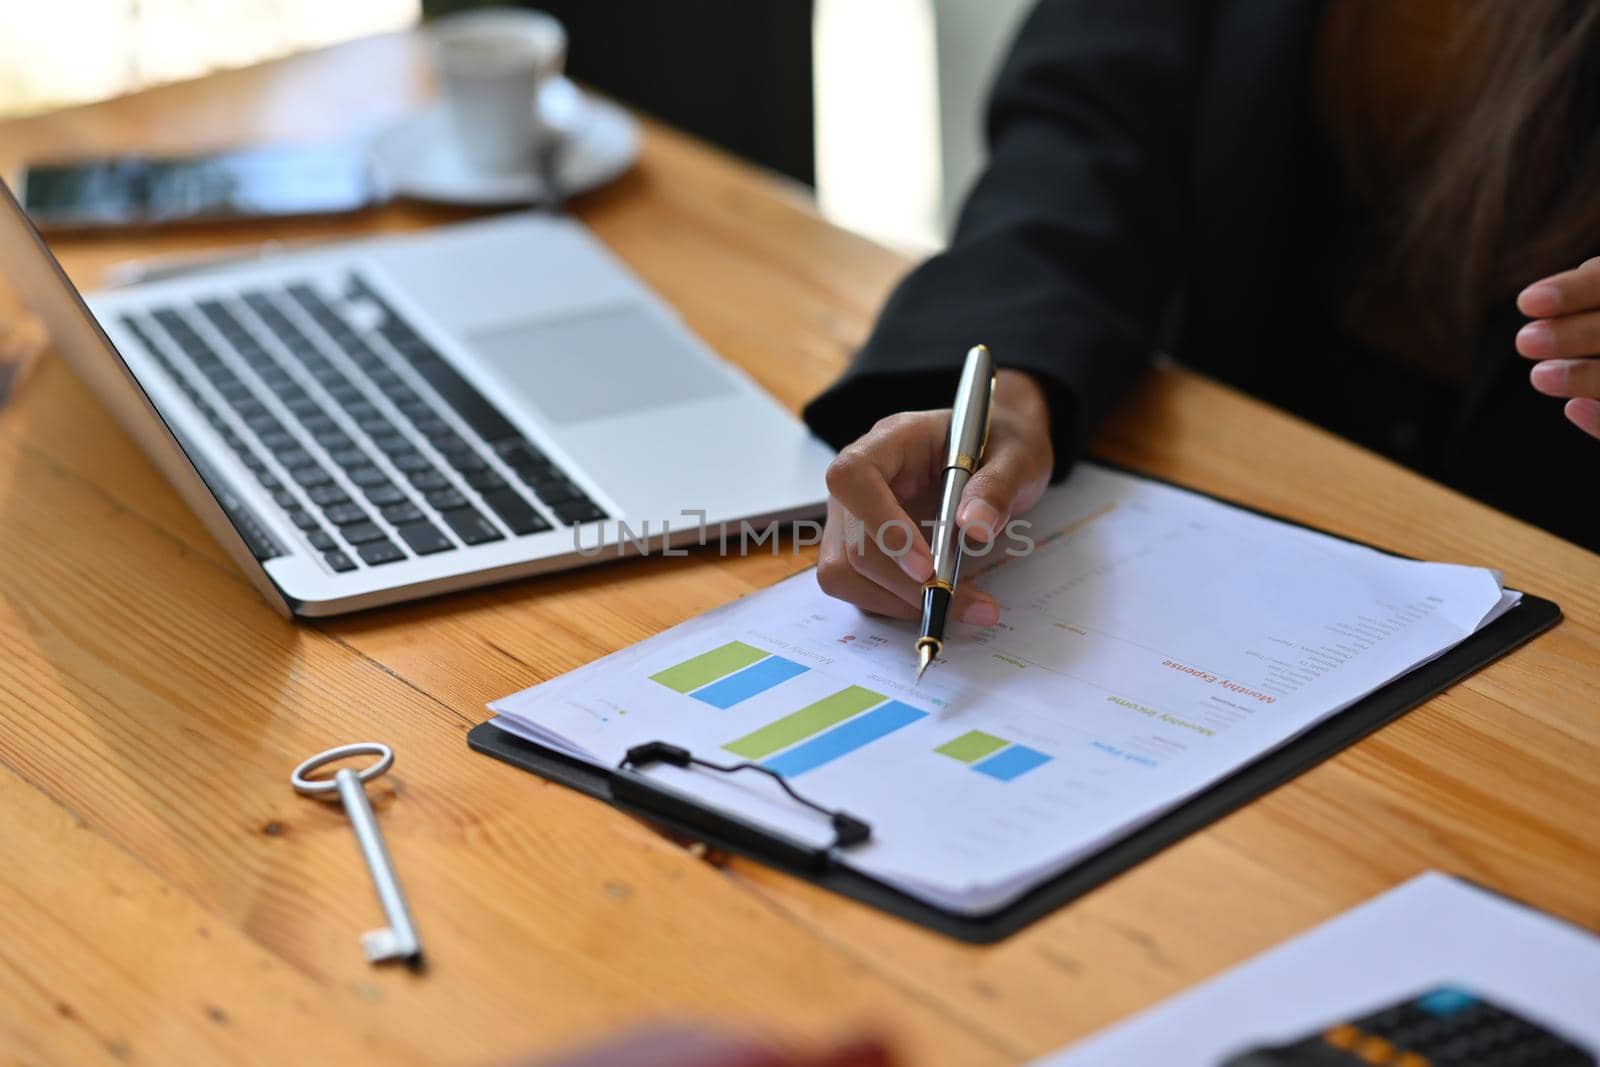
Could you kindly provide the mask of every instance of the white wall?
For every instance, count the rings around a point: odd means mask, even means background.
[[[220,67],[236,66],[365,34],[408,26],[419,18],[419,0],[0,0],[0,116],[104,98],[151,84],[195,76]]]
[[[1017,24],[1033,0],[817,0],[814,38],[816,121],[817,190],[821,209],[833,221],[910,252],[925,253],[943,245],[962,196],[983,162],[982,113],[994,72]]]

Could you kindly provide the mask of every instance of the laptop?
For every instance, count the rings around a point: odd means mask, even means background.
[[[216,267],[80,298],[4,183],[0,183],[0,273],[46,323],[55,347],[143,448],[273,605],[288,616],[322,617],[684,544],[735,544],[742,520],[754,531],[822,513],[828,449],[739,370],[719,359],[642,283],[573,220],[541,215],[511,215]]]

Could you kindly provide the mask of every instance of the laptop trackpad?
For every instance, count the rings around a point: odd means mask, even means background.
[[[543,318],[472,335],[467,340],[493,374],[552,424],[572,424],[642,409],[673,405],[733,391],[733,384],[677,333],[639,307],[615,306],[560,318]]]

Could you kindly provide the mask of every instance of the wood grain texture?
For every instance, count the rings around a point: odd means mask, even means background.
[[[1450,869],[1600,930],[1600,558],[1489,510],[1215,384],[1178,370],[1154,371],[1097,442],[1111,460],[1414,555],[1502,567],[1509,583],[1559,600],[1568,616],[1560,627],[1315,770],[997,947],[962,946],[743,861],[715,869],[618,813],[468,752],[462,739],[489,699],[555,675],[812,564],[810,554],[642,559],[301,627],[275,617],[68,369],[49,359],[0,422],[0,842],[11,861],[0,874],[0,1062],[366,1062],[491,1064],[662,1015],[722,1020],[800,1042],[863,1027],[891,1035],[916,1065],[1001,1064],[1047,1051],[1218,971],[1427,867]],[[641,166],[611,188],[577,199],[574,210],[708,341],[793,408],[839,371],[904,262],[819,220],[800,190],[651,124]],[[341,135],[374,127],[429,91],[416,40],[402,34],[0,127],[0,170],[26,158]],[[366,967],[355,938],[379,916],[342,815],[289,792],[285,776],[299,758],[329,744],[369,737],[392,742],[400,761],[374,800],[434,965],[425,977]],[[405,204],[345,220],[56,241],[72,277],[91,288],[114,262],[263,241],[336,238],[440,224],[461,214]]]

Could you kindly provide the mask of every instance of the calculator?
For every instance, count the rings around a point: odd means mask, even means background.
[[[1248,1051],[1227,1060],[1221,1067],[1468,1067],[1597,1067],[1595,1056],[1559,1036],[1471,992],[1455,987],[1440,987],[1356,1020],[1335,1024],[1291,1044]]]

